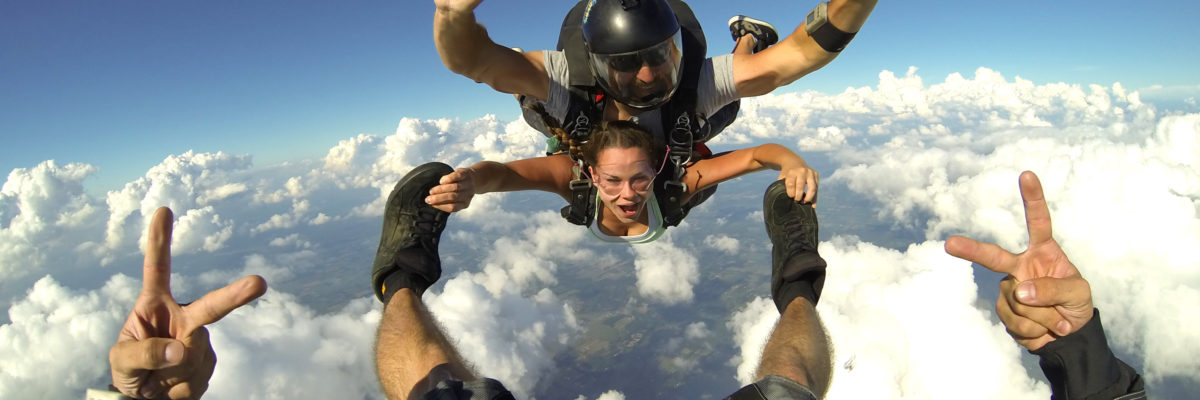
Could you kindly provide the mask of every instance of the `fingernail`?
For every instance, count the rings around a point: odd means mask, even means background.
[[[1024,301],[1030,301],[1035,297],[1036,293],[1036,288],[1032,283],[1028,282],[1024,282],[1019,284],[1017,288],[1017,296],[1019,300]]]
[[[173,342],[168,344],[165,349],[164,354],[164,360],[168,363],[173,365],[179,362],[182,358],[183,353],[184,349],[181,343],[177,342]]]
[[[430,197],[426,197],[424,200],[427,204],[431,203],[431,199]]]
[[[156,394],[154,392],[151,388],[147,386],[143,386],[139,391],[140,397],[148,399],[153,398],[154,398]]]

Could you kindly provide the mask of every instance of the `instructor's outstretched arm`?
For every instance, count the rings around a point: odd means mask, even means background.
[[[545,70],[543,53],[539,51],[521,53],[496,43],[488,36],[486,28],[476,21],[474,11],[482,0],[435,0],[434,29],[435,45],[444,64],[449,70],[478,82],[485,83],[500,92],[524,95],[543,100],[549,96],[549,78]]]
[[[777,88],[791,83],[800,78],[825,66],[838,56],[840,52],[827,51],[808,32],[805,21],[790,35],[783,39],[777,44],[757,53],[751,54],[735,54],[733,61],[734,81],[740,97],[752,97],[769,93]],[[826,23],[844,33],[857,34],[875,7],[877,0],[833,0],[828,2]],[[805,19],[807,14],[800,17]]]

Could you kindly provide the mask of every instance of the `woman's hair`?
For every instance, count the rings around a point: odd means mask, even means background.
[[[542,119],[543,124],[552,135],[559,143],[559,151],[566,150],[572,159],[580,159],[582,152],[582,147],[583,143],[579,143],[570,136],[561,126],[558,120],[550,116],[543,106],[540,102],[536,102],[530,105],[524,107],[532,111]]]
[[[627,121],[609,121],[598,124],[594,124],[586,142],[580,143],[571,137],[561,126],[558,120],[550,116],[543,106],[539,102],[527,107],[541,117],[544,124],[561,146],[564,144],[572,159],[581,159],[589,165],[595,165],[600,151],[609,148],[636,148],[645,151],[650,157],[652,165],[660,165],[667,152],[666,144],[635,123]]]
[[[634,148],[642,150],[649,155],[652,168],[660,165],[667,152],[666,146],[649,132],[637,124],[629,121],[610,121],[600,124],[599,128],[591,133],[589,141],[583,145],[581,155],[584,161],[590,165],[595,165],[599,154],[602,150],[610,148]]]
[[[565,146],[572,160],[582,160],[590,165],[595,165],[596,159],[600,154],[600,150],[611,148],[625,149],[632,148],[640,149],[650,156],[650,165],[655,166],[661,165],[662,161],[667,155],[667,148],[665,144],[644,128],[628,121],[608,121],[604,123],[592,125],[592,132],[588,132],[588,142],[579,143],[564,130],[562,125],[547,112],[545,107],[535,102],[533,106],[525,106],[541,118],[542,125],[546,125],[546,130],[550,131],[559,144],[559,149]]]

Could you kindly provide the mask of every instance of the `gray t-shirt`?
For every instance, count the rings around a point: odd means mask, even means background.
[[[739,99],[734,82],[732,68],[732,54],[726,54],[711,58],[706,58],[701,68],[697,91],[697,112],[707,117],[711,115],[721,108]],[[562,51],[543,51],[545,65],[550,81],[548,99],[543,103],[548,114],[562,121],[568,111],[570,96],[568,88],[570,80],[566,56]],[[641,114],[631,119],[664,140],[660,111],[656,109]],[[537,121],[529,121],[533,127],[546,134],[545,128]]]

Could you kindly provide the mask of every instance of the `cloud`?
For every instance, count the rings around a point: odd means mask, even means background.
[[[981,139],[997,143],[994,147],[981,149],[943,145],[927,141],[894,141],[890,148],[861,150],[881,160],[877,164],[852,166],[840,169],[825,182],[845,182],[850,188],[883,204],[882,212],[904,223],[918,224],[924,221],[926,236],[931,239],[959,233],[995,242],[1015,253],[1025,248],[1024,216],[1015,180],[1020,170],[1031,169],[1040,175],[1051,209],[1057,238],[1092,286],[1096,303],[1105,311],[1110,342],[1126,353],[1142,353],[1147,378],[1153,380],[1200,367],[1195,360],[1178,351],[1179,343],[1200,343],[1200,332],[1183,326],[1177,313],[1200,305],[1200,273],[1194,267],[1200,252],[1194,245],[1200,238],[1200,172],[1194,167],[1200,147],[1195,139],[1200,130],[1200,114],[1164,117],[1157,124],[1126,130],[1114,139],[1115,126],[1072,129],[1069,135],[1001,140],[1005,133]],[[1122,296],[1132,290],[1142,293],[1174,293],[1172,306],[1164,308],[1156,299]]]
[[[243,268],[209,270],[196,275],[172,274],[173,289],[182,297],[191,297],[247,274],[260,274],[272,282],[294,280],[293,266],[313,264],[316,254],[298,228],[326,226],[353,216],[352,205],[317,211],[314,204],[329,205],[331,199],[357,187],[390,188],[401,174],[433,153],[455,164],[481,158],[465,148],[487,149],[488,157],[518,158],[537,151],[523,124],[500,125],[492,118],[472,122],[403,120],[396,134],[383,138],[366,135],[338,144],[317,168],[295,174],[295,168],[250,169],[250,156],[191,152],[170,156],[142,177],[107,195],[103,202],[86,194],[80,182],[96,170],[85,163],[62,166],[50,161],[28,170],[14,169],[0,194],[0,235],[15,239],[0,242],[6,275],[10,266],[23,266],[29,273],[53,266],[54,255],[79,254],[83,266],[109,263],[120,255],[137,253],[148,215],[162,204],[175,210],[173,252],[176,256],[230,250],[228,246],[268,231],[283,231],[281,235],[262,242],[264,252],[245,255]],[[370,299],[355,300],[339,311],[318,315],[290,294],[273,289],[261,301],[235,312],[213,327],[213,342],[222,360],[209,392],[211,397],[350,397],[378,397],[370,353],[379,316]],[[553,212],[531,219],[495,207],[526,226],[526,239],[516,238],[489,248],[491,264],[478,267],[482,272],[444,280],[446,291],[429,299],[442,318],[454,319],[475,308],[459,309],[449,306],[461,295],[471,295],[484,304],[494,304],[494,318],[485,330],[462,327],[453,333],[464,346],[465,355],[525,394],[552,365],[553,355],[579,329],[571,308],[543,285],[554,285],[554,260],[604,259],[587,250],[554,255],[583,235],[577,227],[563,227]],[[10,307],[12,322],[0,326],[11,349],[4,353],[20,359],[0,382],[0,390],[18,397],[70,397],[88,387],[102,387],[107,371],[104,354],[138,291],[138,282],[117,274],[105,289],[75,294],[47,276],[33,286],[28,297]],[[69,379],[43,388],[29,373],[49,365],[36,349],[78,348],[87,354],[59,358],[89,362],[52,367]],[[51,304],[80,303],[87,307],[55,311]],[[292,209],[255,218],[290,200]],[[528,263],[530,254],[548,260],[548,265]],[[361,211],[382,200],[382,196],[358,205]],[[497,219],[480,216],[466,219],[494,223]],[[303,376],[322,376],[323,380],[299,382]],[[527,143],[503,152],[511,141]],[[449,140],[470,145],[447,146]],[[500,224],[485,229],[507,229]],[[529,253],[513,252],[509,245]],[[254,380],[256,389],[245,389]]]
[[[709,356],[714,350],[710,331],[705,322],[694,322],[682,328],[682,335],[670,338],[658,351],[660,359],[660,368],[669,373],[681,372],[686,374],[696,370],[703,358]]]
[[[292,211],[287,214],[276,214],[272,216],[266,221],[251,229],[251,234],[256,234],[272,230],[292,228],[296,226],[305,220],[311,220],[306,216],[310,207],[310,203],[306,200],[294,200],[292,206]]]
[[[298,233],[294,233],[284,237],[277,237],[271,240],[269,244],[270,246],[281,247],[289,247],[310,248],[314,245],[306,240],[302,239]]]
[[[110,348],[140,290],[141,283],[119,273],[111,277],[101,288],[83,293],[72,292],[50,277],[45,277],[37,281],[24,298],[11,306],[8,311],[12,323],[0,325],[0,363],[5,366],[0,372],[0,398],[78,398],[86,387],[104,388],[111,379],[107,361]],[[49,375],[55,376],[51,381],[45,378]]]
[[[631,251],[636,255],[634,262],[637,280],[637,286],[639,294],[653,300],[669,305],[691,302],[694,296],[693,287],[699,279],[699,261],[691,251],[677,247],[667,238],[663,238],[658,241],[632,247]]]
[[[207,396],[221,398],[382,398],[374,370],[374,338],[380,318],[378,303],[373,297],[356,299],[348,303],[342,310],[328,314],[316,314],[291,295],[271,290],[252,305],[235,311],[218,323],[210,326],[211,340],[219,359]]]
[[[995,398],[1046,398],[1050,394],[1046,385],[1030,377],[1020,363],[1020,350],[1000,325],[990,322],[989,311],[977,309],[976,289],[969,263],[945,255],[942,242],[933,241],[911,246],[902,253],[845,237],[836,237],[829,243],[821,244],[820,251],[830,264],[826,284],[818,310],[833,342],[835,372],[829,398],[950,398],[968,392]]]
[[[735,238],[721,234],[716,235],[710,235],[705,237],[704,242],[705,245],[729,254],[735,254],[739,247],[739,241]]]
[[[233,225],[231,221],[224,220],[217,214],[212,206],[207,206],[202,208],[186,210],[184,214],[179,216],[173,227],[172,242],[172,251],[176,253],[187,253],[200,251],[213,252],[221,249],[233,233]]]
[[[830,242],[821,244],[820,251],[830,266],[818,311],[832,343],[834,372],[828,399],[874,398],[952,398],[965,393],[985,394],[995,398],[1044,398],[1049,396],[1049,387],[1028,376],[1020,362],[1020,350],[1000,325],[992,323],[985,311],[976,308],[976,291],[969,264],[946,256],[939,241],[910,246],[904,253],[882,248],[847,237],[836,237]],[[738,381],[746,385],[754,380],[763,349],[779,316],[771,299],[759,297],[753,300],[732,316],[727,324],[740,348],[740,356],[735,358]]]
[[[62,165],[50,160],[29,169],[18,168],[10,172],[0,191],[0,271],[1,281],[40,272],[48,265],[72,263],[76,260],[60,250],[73,248],[96,238],[96,225],[103,217],[101,208],[84,192],[82,181],[96,172],[96,168],[90,165],[77,163]]]
[[[432,313],[461,354],[483,375],[499,380],[519,397],[529,397],[539,379],[554,367],[554,355],[568,344],[573,334],[580,329],[570,306],[562,302],[550,289],[541,289],[531,297],[522,297],[513,285],[504,285],[498,294],[491,293],[483,284],[498,278],[486,276],[495,270],[475,274],[463,272],[448,280],[440,293],[427,293],[423,299]]]
[[[159,206],[169,206],[176,214],[193,218],[191,229],[177,231],[173,237],[174,241],[194,244],[177,250],[176,254],[199,251],[217,251],[228,237],[230,221],[222,221],[213,204],[229,198],[232,187],[236,189],[236,173],[251,167],[251,157],[222,153],[196,153],[189,151],[182,154],[169,156],[161,163],[151,168],[145,176],[127,184],[121,190],[108,192],[106,201],[108,206],[109,216],[106,229],[105,246],[109,252],[126,247],[132,238],[139,238],[137,243],[145,243],[144,232],[148,219]],[[104,255],[104,263],[111,261],[111,255]]]
[[[1048,393],[1017,361],[1019,352],[979,299],[968,266],[940,252],[939,242],[951,234],[964,234],[1020,251],[1026,242],[1016,175],[1027,168],[1041,175],[1054,218],[1056,236],[1090,282],[1117,354],[1143,369],[1151,386],[1171,377],[1197,382],[1200,333],[1179,317],[1200,306],[1200,249],[1200,115],[1159,111],[1122,86],[1038,84],[982,68],[969,77],[954,73],[940,83],[929,83],[912,68],[902,74],[882,71],[878,84],[829,95],[813,92],[770,95],[744,100],[740,119],[711,144],[731,148],[774,140],[802,151],[822,151],[832,165],[823,182],[866,204],[853,217],[874,218],[923,233],[927,242],[897,251],[843,236],[821,246],[832,267],[820,310],[834,339],[838,370],[830,396],[940,397],[969,383],[1012,395]],[[160,205],[172,206],[176,214],[175,254],[226,267],[172,278],[188,294],[214,288],[249,272],[297,286],[272,289],[265,299],[212,327],[221,361],[210,392],[215,397],[309,397],[342,385],[338,397],[377,397],[369,354],[378,313],[370,299],[315,299],[306,285],[329,277],[305,275],[314,264],[359,265],[371,257],[384,200],[397,180],[412,167],[435,159],[459,168],[484,159],[503,161],[540,155],[545,139],[522,122],[486,117],[468,121],[403,119],[390,135],[357,135],[336,144],[323,159],[254,168],[249,155],[187,152],[169,156],[140,178],[102,196],[89,196],[80,183],[97,171],[92,165],[49,162],[11,172],[0,191],[0,276],[11,302],[9,323],[0,326],[6,371],[0,372],[0,397],[71,397],[84,387],[101,385],[107,371],[103,355],[137,292],[136,280],[95,268],[138,255],[148,216]],[[714,357],[646,352],[674,365],[706,370],[725,368],[743,384],[752,378],[764,342],[779,315],[770,299],[758,298],[740,307],[693,294],[710,276],[700,274],[698,257],[739,257],[763,247],[742,232],[761,232],[761,211],[728,198],[740,194],[727,190],[703,207],[738,210],[697,227],[686,222],[657,243],[628,247],[594,243],[583,229],[560,220],[554,195],[517,193],[481,195],[453,217],[441,243],[447,272],[426,299],[478,367],[524,394],[537,395],[538,382],[555,377],[557,359],[581,332],[573,310],[580,268],[598,268],[636,286],[636,296],[686,312],[714,309],[721,317],[682,319],[674,346],[710,351],[730,344],[739,354],[730,364],[708,365]],[[63,349],[84,362],[69,366],[47,358],[46,349]],[[55,386],[29,378],[34,369],[72,378]],[[317,387],[301,377],[329,375],[335,383]],[[940,337],[956,351],[934,348],[928,337]],[[856,219],[836,228],[854,235],[860,229]],[[961,348],[972,360],[946,360]],[[263,325],[296,336],[277,339]],[[962,377],[973,368],[992,377]]]
[[[337,313],[317,315],[292,297],[272,290],[258,301],[235,311],[216,324],[210,325],[211,341],[220,359],[206,396],[217,398],[381,397],[374,376],[371,350],[379,315],[374,298],[357,299]],[[0,325],[0,360],[6,367],[0,374],[0,398],[77,398],[87,388],[104,388],[110,380],[107,352],[140,291],[140,282],[118,273],[96,291],[76,292],[65,288],[50,277],[39,280],[25,298],[9,308],[12,324]],[[44,380],[46,371],[54,371],[55,380]],[[296,379],[316,376],[322,379]]]
[[[625,400],[624,394],[615,390],[611,390],[601,394],[595,400]],[[581,395],[574,400],[587,400],[587,397]]]
[[[934,242],[952,234],[963,234],[998,243],[1009,250],[1020,251],[1025,245],[1024,217],[1016,185],[1017,174],[1026,168],[1040,173],[1054,218],[1056,236],[1092,285],[1096,302],[1105,312],[1109,337],[1119,354],[1134,355],[1133,364],[1144,363],[1146,376],[1151,382],[1171,376],[1195,379],[1196,361],[1178,348],[1199,342],[1196,330],[1186,328],[1177,316],[1199,305],[1200,273],[1194,267],[1200,253],[1193,244],[1200,240],[1200,177],[1195,166],[1200,158],[1200,114],[1184,114],[1163,116],[1118,83],[1110,87],[1057,84],[1036,85],[1020,78],[1010,81],[994,71],[981,68],[971,80],[953,73],[944,83],[927,86],[912,68],[903,78],[885,71],[877,88],[860,88],[829,96],[812,92],[761,97],[743,103],[744,114],[728,142],[750,137],[786,140],[799,132],[799,149],[831,149],[837,170],[822,184],[843,185],[878,204],[877,217],[923,231]],[[1154,298],[1123,293],[1170,293],[1173,300],[1166,307]],[[914,364],[937,364],[923,354],[898,354]],[[1001,336],[989,346],[1011,347]],[[858,386],[835,382],[835,389]],[[826,297],[835,281],[831,271]],[[837,135],[824,131],[837,126]],[[858,370],[865,364],[857,357]]]
[[[735,379],[744,386],[755,381],[763,349],[779,318],[779,314],[771,298],[757,297],[733,314],[726,325],[733,333],[733,342],[739,346],[739,354],[729,361],[736,368]]]
[[[330,150],[324,161],[324,167],[320,174],[340,187],[373,187],[379,189],[381,197],[369,203],[360,205],[352,211],[352,215],[374,217],[381,215],[386,197],[400,177],[417,165],[435,161],[445,163],[453,167],[464,167],[481,160],[506,161],[537,156],[545,144],[542,135],[518,120],[501,126],[494,116],[489,116],[466,122],[446,119],[430,120],[402,118],[394,134],[381,138],[370,135],[361,135],[341,142]]]

